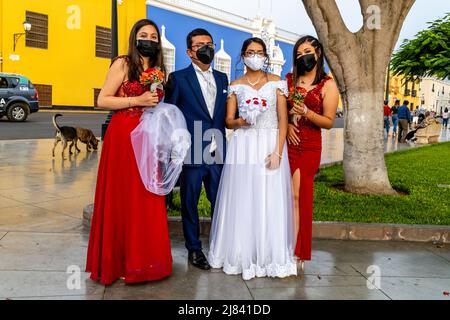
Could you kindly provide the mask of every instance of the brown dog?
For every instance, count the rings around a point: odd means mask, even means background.
[[[76,130],[78,140],[85,144],[86,144],[86,148],[87,152],[91,152],[90,148],[92,147],[93,150],[97,150],[99,141],[90,129],[88,129],[77,127]]]

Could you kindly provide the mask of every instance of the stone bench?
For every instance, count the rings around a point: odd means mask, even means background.
[[[424,128],[418,129],[415,136],[417,138],[416,143],[419,144],[425,144],[438,143],[441,132],[442,126],[439,122],[435,122],[431,124]]]

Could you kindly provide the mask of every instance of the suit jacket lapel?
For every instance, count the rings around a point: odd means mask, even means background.
[[[211,118],[210,114],[203,96],[196,72],[193,66],[192,65],[189,67],[189,71],[187,76],[187,80],[189,83],[199,103],[203,110],[207,115],[207,116]]]
[[[214,118],[218,111],[218,109],[221,105],[221,96],[222,98],[224,88],[223,88],[222,84],[221,79],[218,72],[214,70],[213,69],[213,74],[215,79],[216,85],[216,95],[214,113],[213,118]]]

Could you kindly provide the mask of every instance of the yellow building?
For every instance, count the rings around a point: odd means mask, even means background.
[[[393,76],[390,78],[389,91],[389,105],[393,106],[396,100],[400,100],[401,105],[407,99],[410,103],[410,108],[413,110],[420,106],[421,101],[419,95],[420,85],[420,81],[415,82],[409,81],[405,81],[404,76]]]
[[[110,64],[111,38],[111,0],[48,0],[44,1],[32,0],[0,0],[0,43],[1,71],[21,74],[30,79],[38,89],[42,106],[64,107],[93,107],[96,95],[102,86]],[[123,0],[118,2],[118,28],[119,54],[125,54],[127,50],[129,33],[134,23],[138,20],[146,17],[146,0]],[[24,33],[24,21],[31,22],[31,30],[18,38],[14,52],[14,34]]]

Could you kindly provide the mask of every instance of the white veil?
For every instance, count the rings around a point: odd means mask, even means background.
[[[191,144],[191,137],[187,129],[185,118],[180,110],[174,105],[161,102],[156,107],[146,109],[142,115],[139,124],[131,133],[131,140],[137,164],[143,184],[148,191],[160,195],[167,195],[174,187],[181,172],[183,163]]]

